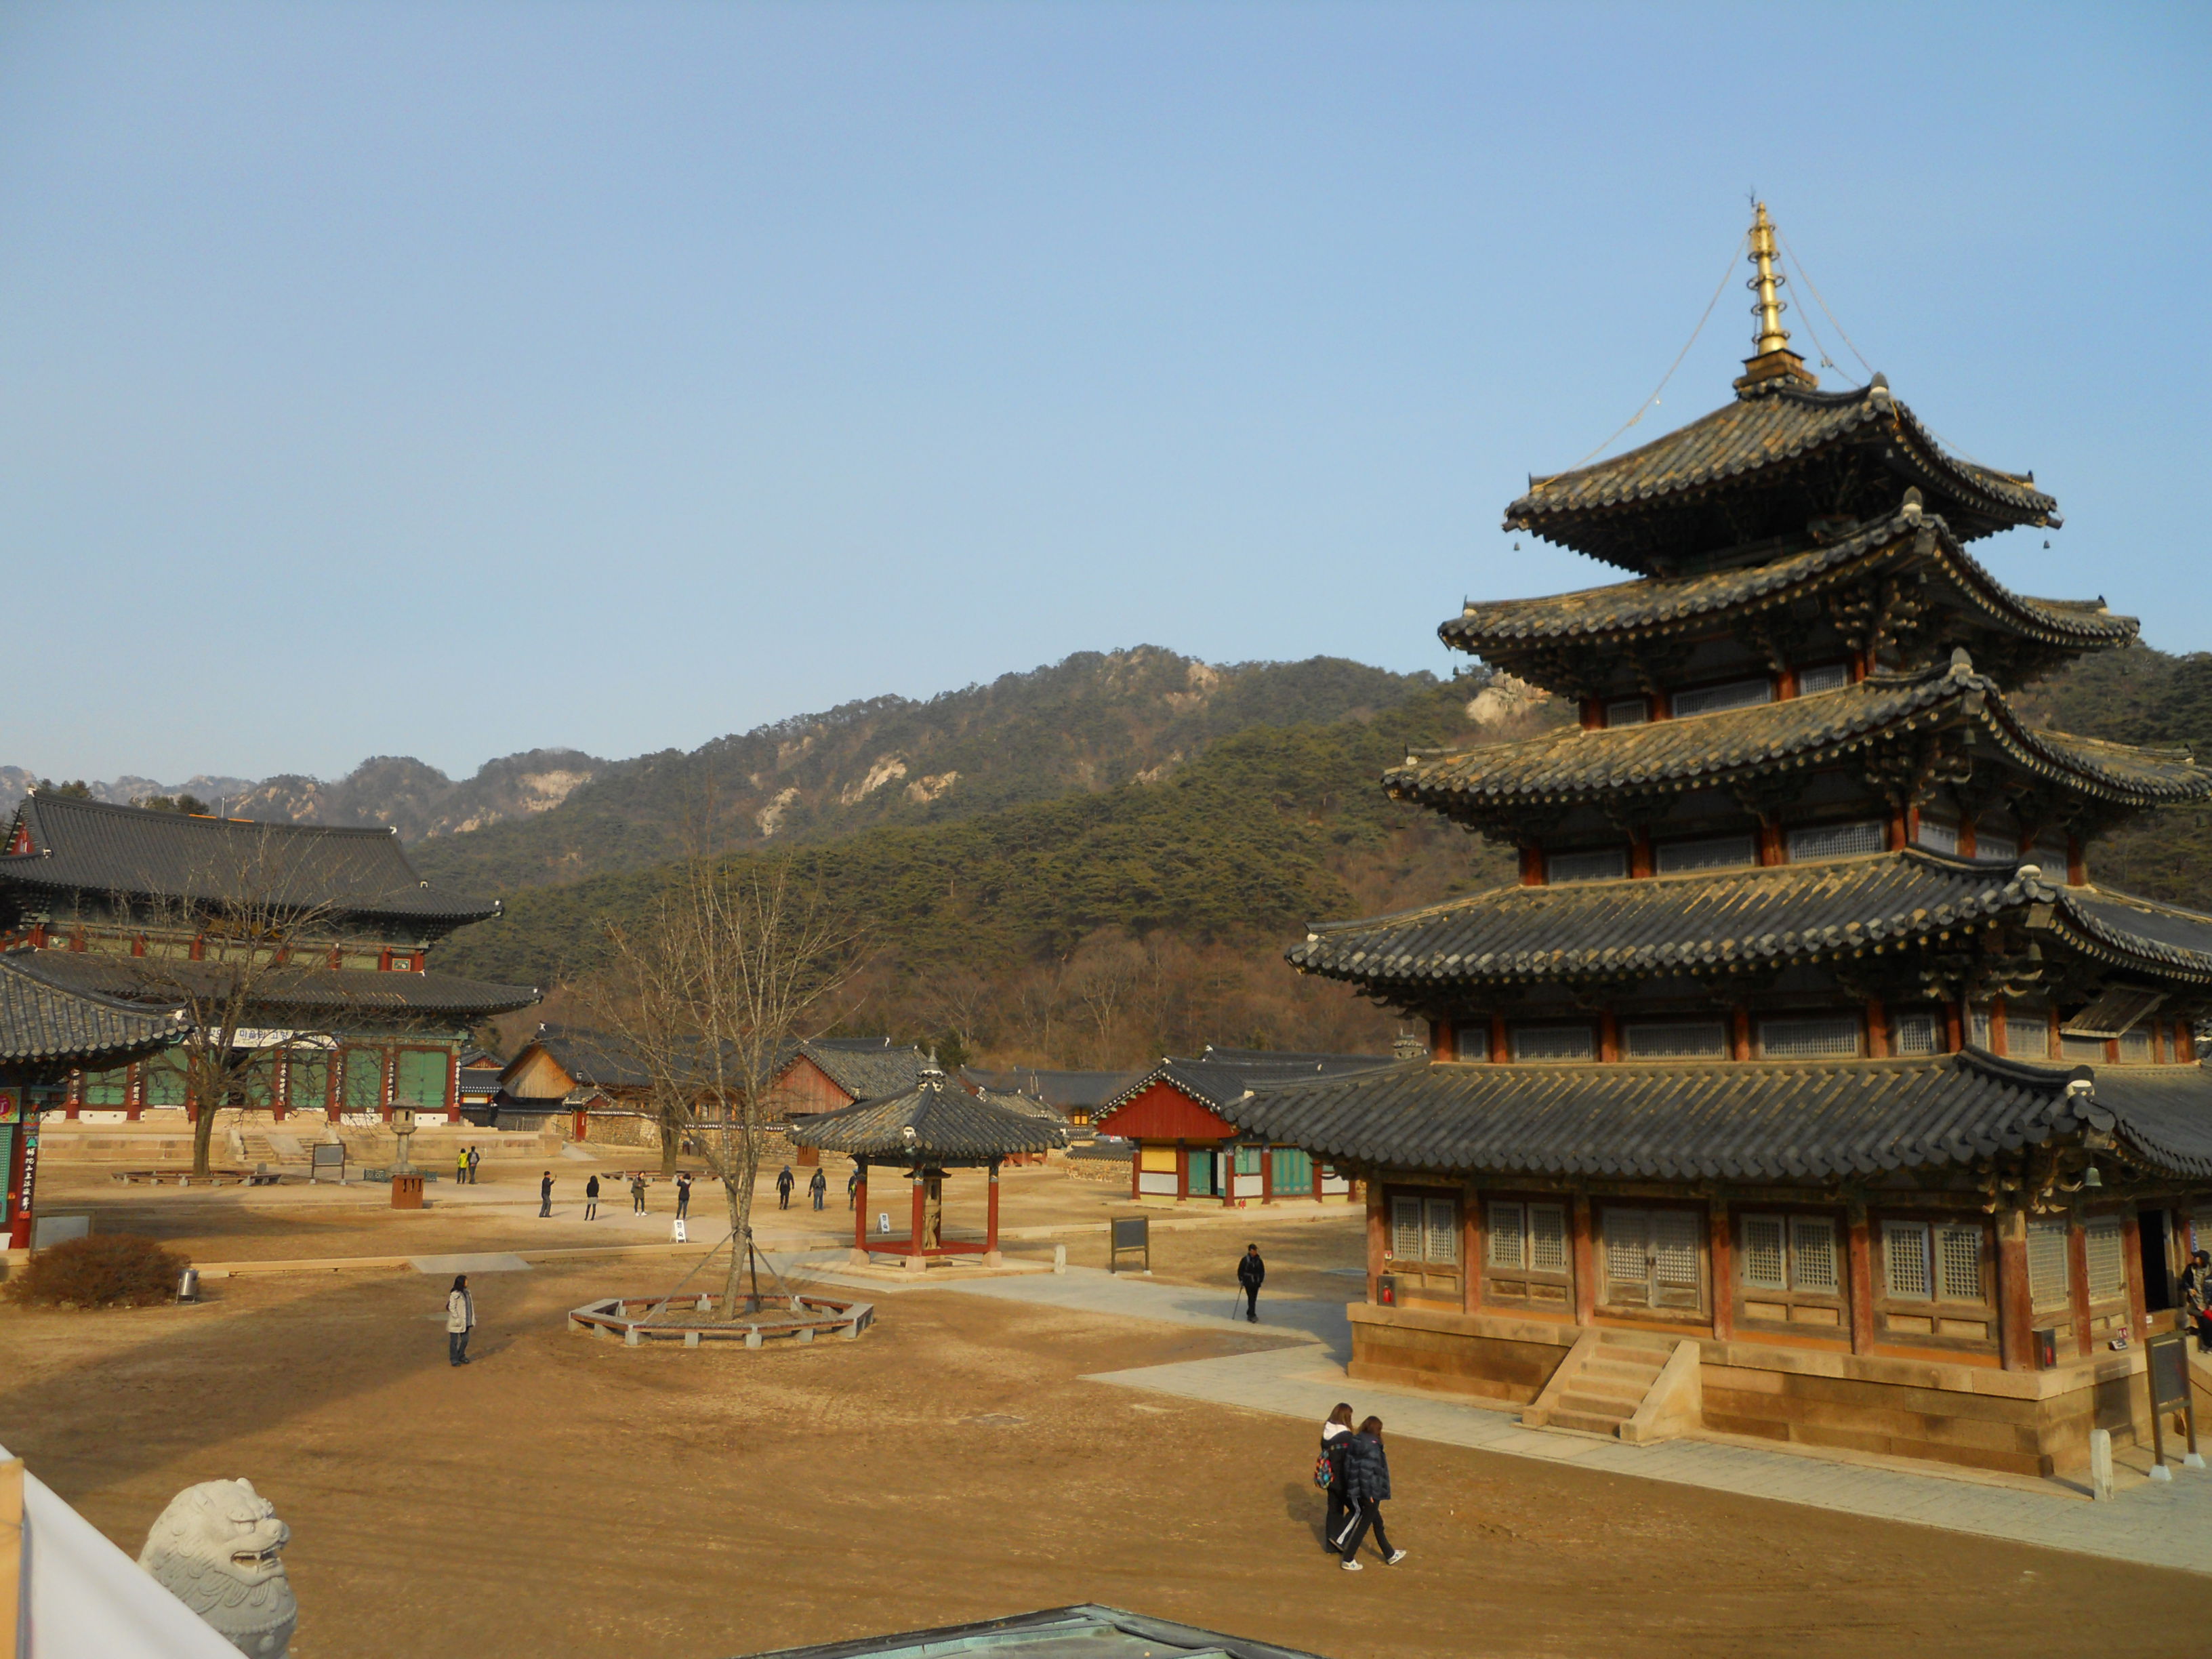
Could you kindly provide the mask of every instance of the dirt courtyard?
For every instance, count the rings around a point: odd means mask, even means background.
[[[480,1276],[477,1364],[445,1364],[441,1282],[412,1273],[238,1279],[216,1284],[206,1306],[97,1313],[0,1311],[0,1439],[130,1553],[175,1491],[204,1478],[250,1477],[290,1524],[301,1659],[467,1653],[483,1659],[610,1652],[701,1659],[1095,1600],[1346,1659],[1482,1655],[1929,1655],[2203,1652],[2204,1579],[1395,1439],[1389,1529],[1411,1556],[1399,1569],[1344,1575],[1319,1547],[1311,1425],[1081,1381],[1085,1373],[1223,1353],[1275,1339],[1108,1321],[934,1289],[880,1297],[880,1323],[860,1341],[746,1352],[640,1348],[567,1334],[562,1310],[592,1295],[665,1288],[677,1265],[635,1259]],[[1334,1283],[1340,1227],[1256,1218],[1155,1248],[1162,1277],[1224,1275],[1249,1231],[1302,1288]]]

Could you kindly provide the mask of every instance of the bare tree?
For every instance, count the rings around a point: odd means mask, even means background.
[[[809,1015],[842,987],[856,963],[856,935],[828,913],[815,895],[793,889],[787,866],[713,860],[695,854],[636,921],[609,922],[605,928],[620,994],[605,1005],[611,1025],[634,1049],[650,1076],[656,1111],[697,1150],[726,1193],[732,1242],[724,1306],[733,1306],[751,1237],[750,1216],[766,1134],[778,1113],[773,1080],[791,1042]]]
[[[136,997],[181,1006],[186,1032],[179,1047],[185,1062],[186,1101],[193,1120],[193,1173],[210,1173],[212,1134],[221,1109],[248,1104],[256,1093],[274,1101],[284,1039],[262,1034],[273,1006],[323,1001],[313,981],[328,960],[337,903],[328,888],[329,872],[304,854],[307,845],[278,825],[224,825],[225,833],[210,842],[184,880],[146,878],[137,896],[118,893],[112,899],[117,916],[131,915],[142,925],[144,955],[133,962]]]

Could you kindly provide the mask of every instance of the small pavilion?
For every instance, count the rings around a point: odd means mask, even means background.
[[[795,1145],[853,1157],[860,1180],[855,1198],[854,1248],[856,1262],[873,1255],[899,1255],[909,1271],[922,1271],[931,1259],[980,1255],[986,1267],[999,1266],[999,1189],[1000,1164],[1009,1158],[1065,1146],[1065,1129],[1049,1121],[975,1097],[949,1080],[933,1057],[909,1090],[800,1120],[788,1132]],[[982,1242],[946,1240],[942,1229],[943,1185],[949,1170],[985,1168],[988,1180],[986,1235]],[[911,1227],[906,1237],[868,1235],[870,1167],[902,1169],[911,1185]]]

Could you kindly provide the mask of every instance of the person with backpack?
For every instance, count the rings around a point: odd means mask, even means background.
[[[787,1210],[791,1194],[795,1184],[795,1178],[789,1166],[786,1165],[781,1170],[776,1180],[776,1188],[779,1196],[779,1210]]]
[[[1392,1493],[1380,1418],[1370,1415],[1361,1423],[1358,1432],[1349,1441],[1345,1452],[1346,1498],[1352,1512],[1339,1544],[1343,1571],[1361,1571],[1362,1564],[1356,1559],[1358,1547],[1371,1528],[1376,1547],[1387,1565],[1396,1565],[1407,1553],[1390,1547],[1382,1522],[1381,1505]]]
[[[1248,1322],[1256,1322],[1256,1299],[1265,1278],[1265,1267],[1256,1243],[1248,1243],[1247,1252],[1239,1261],[1236,1275],[1246,1298]]]
[[[1354,1434],[1352,1408],[1349,1403],[1339,1403],[1322,1426],[1320,1449],[1315,1468],[1315,1481],[1324,1488],[1327,1502],[1322,1542],[1323,1549],[1336,1553],[1340,1538],[1349,1526],[1350,1514],[1346,1497],[1346,1454]]]
[[[471,1146],[467,1153],[467,1184],[478,1184],[480,1177],[481,1154],[480,1148]]]
[[[551,1214],[551,1200],[555,1182],[549,1169],[543,1173],[541,1182],[541,1206],[538,1216],[542,1218],[550,1218]]]
[[[857,1194],[860,1183],[860,1172],[857,1164],[848,1176],[848,1211],[854,1209],[856,1206]]]
[[[817,1165],[808,1186],[812,1202],[811,1207],[816,1212],[824,1209],[824,1200],[827,1189],[827,1182],[825,1172]]]
[[[457,1152],[454,1179],[456,1186],[468,1183],[469,1176],[468,1153],[465,1148]]]
[[[599,1177],[594,1174],[587,1179],[586,1192],[586,1207],[585,1218],[588,1221],[596,1218],[596,1208],[600,1189]]]

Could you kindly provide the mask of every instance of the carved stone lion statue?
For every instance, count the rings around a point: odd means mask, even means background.
[[[202,1482],[178,1494],[152,1527],[138,1564],[233,1644],[254,1659],[285,1659],[297,1621],[297,1607],[281,1557],[290,1531],[247,1480]]]

